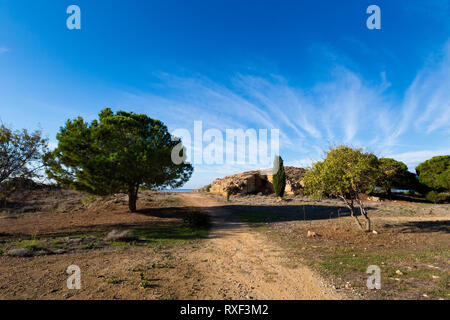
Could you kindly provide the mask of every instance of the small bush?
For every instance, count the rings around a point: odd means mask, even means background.
[[[191,211],[184,216],[183,220],[184,224],[190,228],[194,229],[209,228],[211,225],[211,219],[209,215],[209,214],[203,212],[197,211]]]
[[[123,279],[119,277],[119,278],[108,279],[104,280],[109,284],[119,284],[123,282]]]
[[[435,191],[431,191],[426,194],[426,199],[431,202],[435,203],[448,202],[450,199],[450,194],[446,193],[439,193]]]
[[[144,288],[150,287],[150,283],[149,282],[145,277],[143,272],[140,272],[140,278],[141,280],[139,284],[140,287],[146,289]]]
[[[207,185],[205,188],[206,192],[210,192],[211,186],[211,184]]]
[[[142,280],[141,280],[139,284],[140,287],[145,289],[146,288],[150,286],[148,280],[144,280],[146,279]]]
[[[33,250],[33,251],[37,250],[40,243],[40,241],[38,240],[32,239],[34,240],[24,240],[20,242],[20,248]]]
[[[98,244],[95,242],[91,242],[87,243],[87,244],[80,247],[81,250],[90,250],[95,248],[95,246],[96,248]]]
[[[95,201],[96,201],[97,197],[93,195],[89,195],[85,196],[85,197],[81,199],[81,201],[83,205],[87,205]]]

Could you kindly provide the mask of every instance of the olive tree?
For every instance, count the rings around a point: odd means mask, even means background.
[[[72,120],[68,120],[57,135],[58,147],[52,152],[45,155],[44,160],[49,178],[56,180],[59,184],[65,187],[98,195],[107,195],[122,192],[127,192],[129,201],[129,211],[136,212],[136,204],[139,188],[159,189],[169,187],[174,188],[182,186],[190,177],[194,168],[188,163],[175,164],[170,157],[175,146],[179,145],[181,141],[172,137],[167,128],[161,121],[153,119],[144,114],[136,114],[132,112],[119,111],[114,114],[109,107],[99,112],[99,120],[94,120],[90,123],[85,122],[82,117]]]
[[[19,131],[15,131],[0,123],[0,201],[4,204],[8,196],[14,189],[14,184],[6,183],[14,179],[25,180],[39,177],[39,171],[42,167],[41,159],[43,154],[47,151],[47,139],[44,139],[40,131],[29,132],[25,129]]]
[[[370,153],[365,153],[360,149],[353,149],[347,146],[337,146],[328,151],[324,160],[314,163],[311,169],[307,171],[304,178],[305,188],[307,193],[317,197],[336,197],[342,200],[348,208],[358,227],[362,230],[364,229],[357,216],[355,204],[357,204],[360,212],[366,221],[366,231],[371,231],[371,223],[364,205],[360,198],[360,194],[373,190],[376,184],[377,174],[378,160],[376,156]]]

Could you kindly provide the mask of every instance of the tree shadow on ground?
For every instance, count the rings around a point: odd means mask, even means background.
[[[166,218],[182,219],[185,213],[189,211],[189,208],[183,207],[170,207],[168,208],[147,208],[139,209],[135,212],[138,214],[154,217],[168,219]]]
[[[340,217],[346,217],[350,216],[350,212],[347,208],[338,206],[316,205],[298,205],[276,206],[260,205],[256,206],[248,205],[230,205],[221,207],[234,213],[231,219],[254,223],[278,222],[295,221],[306,221],[321,220],[336,219]],[[359,209],[355,209],[358,216],[359,216]],[[368,207],[367,211],[373,210],[372,208]]]
[[[450,221],[447,220],[443,221],[419,221],[409,222],[398,224],[385,224],[383,228],[392,229],[399,229],[395,232],[404,233],[434,233],[439,232],[450,233]]]
[[[112,222],[95,223],[91,224],[65,225],[57,230],[47,231],[33,231],[33,234],[23,233],[12,233],[5,231],[0,232],[0,240],[5,239],[11,240],[14,239],[29,239],[32,237],[49,238],[72,237],[80,237],[88,235],[93,235],[102,237],[107,233],[115,229],[118,230],[140,230],[144,238],[155,239],[161,239],[165,240],[170,239],[177,240],[203,238],[202,234],[193,230],[192,232],[182,225],[182,219],[184,215],[190,209],[181,207],[167,207],[163,208],[146,208],[138,211],[137,214],[158,218],[162,220],[146,221]]]
[[[141,241],[136,242],[156,242],[170,240],[192,240],[206,238],[208,234],[207,230],[201,229],[197,230],[186,227],[179,221],[171,223],[161,223],[149,222],[125,224],[107,224],[84,227],[80,227],[75,230],[63,230],[56,232],[28,234],[17,233],[13,234],[2,233],[0,237],[0,243],[21,239],[25,240],[37,238],[43,240],[47,239],[68,238],[77,238],[91,236],[95,236],[99,239],[103,239],[111,230],[131,230]]]
[[[410,195],[399,193],[392,193],[391,199],[387,194],[376,194],[376,196],[383,200],[398,201],[403,201],[413,203],[432,203],[423,197],[414,195]]]

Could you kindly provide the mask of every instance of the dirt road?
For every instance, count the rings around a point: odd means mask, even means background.
[[[186,206],[191,206],[210,213],[213,220],[213,228],[203,248],[186,257],[192,264],[202,279],[199,283],[194,298],[203,299],[323,299],[339,299],[343,298],[324,283],[321,278],[306,266],[292,263],[289,259],[289,253],[278,247],[268,242],[264,236],[252,230],[245,224],[231,221],[227,218],[232,214],[215,200],[196,193],[179,193]]]

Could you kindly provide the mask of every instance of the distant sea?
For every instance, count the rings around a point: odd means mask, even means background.
[[[164,189],[166,190],[162,190],[164,191],[179,192],[187,192],[195,190],[196,189]]]

